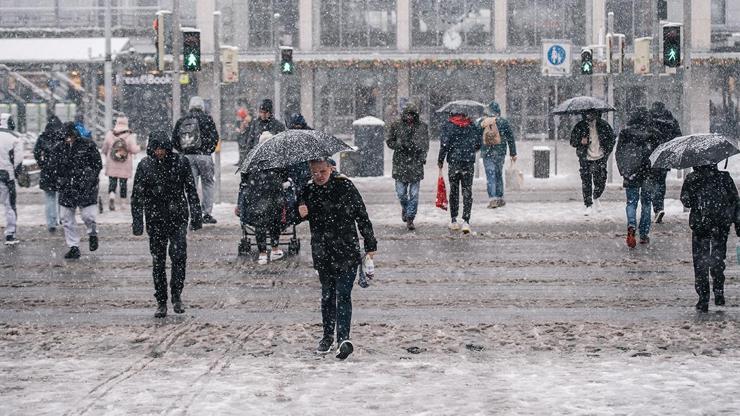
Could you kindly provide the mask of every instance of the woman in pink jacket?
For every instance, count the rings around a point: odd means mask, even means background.
[[[133,156],[140,151],[135,134],[130,131],[128,124],[128,118],[124,117],[117,117],[115,126],[112,131],[107,131],[103,145],[102,151],[106,159],[105,175],[109,177],[109,210],[115,210],[115,205],[116,189],[120,184],[120,195],[121,199],[127,198],[127,179],[131,178],[133,171]]]

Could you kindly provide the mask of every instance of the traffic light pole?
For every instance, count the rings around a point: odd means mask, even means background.
[[[280,51],[280,42],[278,34],[278,20],[280,16],[279,13],[275,13],[272,20],[273,38],[273,46],[275,49],[274,81],[273,117],[277,119],[281,119],[281,79],[280,62],[281,58]]]
[[[105,115],[104,126],[106,132],[112,129],[112,96],[113,92],[112,85],[112,67],[111,44],[111,0],[105,0],[105,15],[104,19],[105,29],[105,43],[104,78],[104,88],[105,92],[104,101],[105,106],[104,115]],[[93,101],[95,107],[97,105],[97,100]],[[94,91],[93,93],[97,98],[97,95]]]
[[[220,134],[221,132],[221,93],[220,89],[221,81],[221,74],[219,30],[221,15],[221,11],[215,11],[213,15],[214,49],[213,70],[213,94],[211,102],[211,115]],[[215,203],[221,204],[221,145],[222,141],[219,133],[219,142],[214,156],[215,170]]]
[[[180,0],[173,0],[172,21],[172,36],[173,40],[172,47],[173,56],[172,69],[172,127],[180,117],[181,109],[180,70],[180,57],[182,54],[182,35],[180,27]]]

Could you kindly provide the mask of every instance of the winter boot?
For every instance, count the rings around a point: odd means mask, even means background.
[[[407,219],[406,223],[408,231],[414,231],[415,229],[414,220],[412,219]]]
[[[717,306],[725,306],[725,299],[723,294],[715,294],[714,298],[716,307]]]
[[[98,248],[98,239],[97,235],[89,235],[89,250],[92,252],[97,250]]]
[[[69,251],[65,254],[64,258],[67,259],[79,259],[81,255],[79,248],[76,246],[72,246]]]
[[[498,207],[504,207],[506,205],[506,201],[502,198],[499,198],[497,204]]]
[[[325,354],[330,352],[334,341],[333,337],[329,336],[324,336],[319,343],[317,347],[316,352],[318,354]]]
[[[181,314],[185,312],[182,302],[180,298],[173,298],[172,302],[173,306],[173,311],[178,314]]]
[[[349,357],[349,355],[353,353],[354,348],[352,342],[348,340],[345,340],[340,343],[337,349],[337,351],[336,358],[342,360],[343,360]]]
[[[644,235],[646,236],[640,236],[640,243],[641,245],[645,245],[649,244],[650,240],[648,236]]]
[[[109,195],[109,210],[111,211],[115,211],[115,202],[116,196],[115,192],[110,192]]]
[[[15,237],[14,234],[10,234],[5,236],[5,245],[14,245],[18,243],[18,241]]]
[[[701,312],[708,312],[708,300],[704,300],[700,299],[697,303],[695,307],[696,309],[697,310]]]
[[[155,318],[162,318],[166,317],[167,313],[167,306],[166,302],[164,303],[158,303],[158,306],[156,311],[154,315]]]
[[[629,248],[633,248],[636,246],[635,229],[634,227],[630,226],[629,225],[627,232],[627,234],[626,243]]]
[[[490,200],[488,205],[487,208],[492,209],[498,208],[499,204],[499,203],[498,199],[494,198]]]

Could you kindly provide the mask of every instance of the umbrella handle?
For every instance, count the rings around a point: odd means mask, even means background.
[[[726,170],[728,166],[728,162],[729,158],[726,158],[725,161],[724,169]]]

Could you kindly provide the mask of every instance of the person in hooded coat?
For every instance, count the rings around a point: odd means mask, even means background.
[[[109,208],[111,211],[115,210],[115,203],[116,191],[120,186],[119,195],[122,200],[127,199],[127,183],[133,172],[133,163],[134,155],[141,150],[137,142],[137,136],[130,130],[127,117],[118,117],[112,130],[106,133],[102,148],[102,152],[106,158],[105,174],[109,179],[109,185],[108,189],[109,197]]]
[[[740,238],[740,199],[737,188],[729,172],[719,170],[716,164],[693,167],[693,171],[687,175],[682,187],[680,199],[683,205],[690,209],[689,224],[692,231],[692,253],[695,278],[695,289],[699,297],[695,309],[707,313],[710,296],[710,286],[709,278],[711,274],[715,306],[725,306],[724,288],[725,274],[724,276],[727,239],[732,224],[734,223],[736,235]]]
[[[80,237],[77,227],[76,218],[76,209],[80,209],[80,216],[86,227],[89,238],[89,251],[95,251],[98,247],[98,240],[96,220],[99,185],[99,174],[102,169],[102,160],[99,152],[95,144],[92,140],[83,139],[73,122],[68,122],[63,124],[64,141],[56,145],[52,150],[51,169],[56,173],[59,192],[58,198],[60,207],[60,215],[65,233],[65,240],[70,249],[65,255],[65,259],[78,259],[81,254],[79,249]]]
[[[63,125],[60,119],[55,115],[50,115],[44,130],[38,138],[33,151],[34,157],[40,169],[39,187],[44,191],[45,197],[45,210],[47,229],[51,232],[55,232],[59,224],[59,209],[57,192],[58,188],[56,173],[52,169],[50,162],[52,150],[57,144],[64,141]]]
[[[503,168],[506,157],[507,149],[512,163],[516,162],[517,158],[516,141],[513,133],[513,129],[507,119],[501,116],[500,106],[496,101],[492,101],[488,106],[492,117],[495,117],[495,123],[501,137],[501,143],[489,146],[484,143],[481,149],[481,154],[485,170],[487,181],[487,192],[490,199],[488,208],[494,208],[502,207],[506,205],[504,198]],[[481,122],[485,119],[480,119]]]
[[[673,139],[682,135],[682,133],[678,122],[670,111],[666,109],[664,103],[657,101],[652,104],[650,111],[654,128],[659,132],[659,144],[665,143]],[[653,174],[655,180],[655,184],[653,196],[653,210],[655,214],[655,223],[662,223],[665,214],[664,209],[664,203],[666,191],[666,178],[669,170],[665,169],[654,169]]]
[[[574,126],[571,132],[570,145],[576,149],[576,153],[579,160],[583,199],[585,207],[584,215],[591,215],[593,207],[600,211],[600,198],[606,188],[607,174],[607,163],[615,144],[615,138],[613,130],[609,123],[601,118],[601,112],[591,110],[583,114],[583,119]]]
[[[651,224],[651,202],[654,185],[653,171],[651,168],[650,155],[657,146],[659,141],[659,132],[653,128],[651,117],[647,109],[639,106],[631,115],[626,128],[620,132],[615,157],[619,171],[624,179],[623,183],[626,193],[627,236],[626,240],[627,246],[633,249],[636,245],[635,232],[639,230],[640,244],[648,244]],[[638,228],[636,216],[638,201],[641,205],[641,214]]]
[[[482,148],[482,130],[474,125],[472,120],[466,114],[452,114],[442,127],[440,149],[438,157],[438,165],[441,174],[445,160],[448,162],[449,202],[451,221],[449,228],[454,231],[462,229],[457,222],[459,207],[459,195],[461,189],[463,198],[462,230],[465,234],[470,232],[470,221],[473,199],[472,187],[474,175],[476,152]]]
[[[172,263],[170,284],[172,305],[175,313],[183,313],[182,294],[186,273],[187,249],[187,234],[188,222],[193,230],[202,228],[202,218],[201,207],[189,161],[186,157],[172,151],[173,145],[168,133],[163,131],[155,131],[150,134],[147,149],[147,156],[139,164],[135,173],[131,204],[133,235],[143,235],[145,222],[153,263],[153,278],[155,290],[155,298],[158,304],[155,317],[166,317],[168,296],[167,291],[166,260],[168,252]]]
[[[408,230],[415,230],[414,220],[417,212],[419,196],[420,182],[424,177],[424,168],[429,148],[429,137],[427,124],[420,120],[418,105],[410,101],[402,111],[401,117],[390,124],[386,131],[386,145],[394,151],[392,176],[395,180],[396,193],[402,209],[401,217]]]

